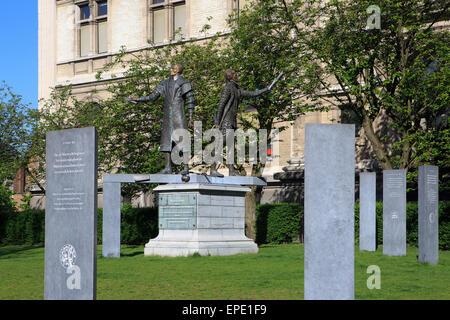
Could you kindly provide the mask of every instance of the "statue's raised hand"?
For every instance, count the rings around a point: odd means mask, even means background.
[[[128,97],[126,97],[125,100],[130,103],[137,104],[137,101],[132,99]]]
[[[271,90],[275,84],[279,81],[284,74],[284,71],[282,71],[274,80],[268,88],[267,86],[267,90],[270,91],[271,91]]]

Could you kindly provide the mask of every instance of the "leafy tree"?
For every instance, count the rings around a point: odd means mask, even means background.
[[[362,127],[372,156],[383,169],[403,168],[412,171],[419,165],[432,163],[443,167],[444,176],[448,175],[449,151],[449,74],[449,34],[447,30],[436,28],[439,22],[448,18],[449,1],[405,1],[399,0],[377,1],[362,1],[332,0],[319,5],[317,1],[302,1],[268,0],[260,3],[257,9],[268,24],[285,21],[290,31],[289,37],[274,30],[271,35],[272,40],[291,44],[298,52],[296,56],[298,63],[297,73],[299,78],[297,89],[306,95],[300,103],[314,107],[327,105],[339,108],[344,116]],[[366,10],[374,4],[380,8],[380,28],[367,28],[373,13]],[[270,14],[264,12],[270,9]]]
[[[32,141],[29,153],[28,162],[29,160],[28,172],[36,185],[45,193],[45,187],[43,181],[45,181],[46,147],[46,134],[50,131],[88,127],[93,126],[99,128],[103,110],[101,106],[97,101],[90,99],[81,99],[76,97],[72,92],[72,86],[63,86],[53,89],[49,99],[40,101],[40,107],[34,116],[37,120],[36,126],[31,137]]]
[[[4,81],[0,85],[0,184],[3,184],[5,181],[13,179],[18,169],[26,165],[31,144],[31,133],[36,124],[34,120],[33,111],[28,104],[24,104],[20,95],[13,93],[12,88],[8,86]]]
[[[287,24],[277,7],[279,4],[275,1],[254,1],[243,9],[231,15],[228,22],[232,30],[228,40],[227,54],[231,59],[232,67],[240,74],[240,85],[247,90],[261,89],[269,85],[282,70],[285,74],[279,82],[269,93],[262,95],[257,98],[244,100],[241,104],[241,111],[253,110],[249,113],[240,113],[239,118],[242,125],[245,129],[251,128],[256,129],[266,129],[269,139],[275,124],[294,120],[300,115],[319,107],[315,106],[297,103],[305,94],[298,90],[299,84],[302,80],[298,72],[298,45],[292,35],[291,25]],[[264,164],[259,163],[253,167],[252,175],[261,176]],[[284,130],[287,126],[277,126],[280,131]]]

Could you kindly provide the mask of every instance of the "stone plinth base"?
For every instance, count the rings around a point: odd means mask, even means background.
[[[173,257],[178,256],[189,256],[197,253],[203,256],[211,255],[212,256],[217,255],[221,256],[239,254],[258,253],[258,246],[250,239],[245,240],[211,241],[204,241],[200,240],[196,241],[183,241],[157,240],[156,238],[147,243],[144,249],[144,255],[149,256],[153,255],[162,256],[169,256]]]
[[[258,253],[258,248],[254,241],[245,236],[245,193],[251,190],[246,187],[209,184],[170,184],[160,186],[154,189],[158,194],[159,210],[159,225],[160,231],[158,237],[149,241],[145,246],[144,255],[175,256],[188,256],[197,253],[201,255],[229,255],[245,253]]]

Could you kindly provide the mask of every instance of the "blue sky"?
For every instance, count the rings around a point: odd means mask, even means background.
[[[15,94],[22,95],[24,103],[31,103],[33,108],[37,108],[38,96],[38,13],[37,0],[20,0],[8,1],[2,0],[2,16],[0,20],[0,81],[5,81],[12,89]]]

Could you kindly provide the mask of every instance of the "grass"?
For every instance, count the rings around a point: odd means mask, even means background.
[[[97,272],[97,299],[102,300],[251,300],[303,300],[303,245],[295,244],[261,246],[258,254],[228,256],[198,256],[170,258],[156,257],[144,257],[143,246],[122,246],[122,257],[118,259],[108,259],[101,257],[101,245],[98,249]],[[408,248],[406,257],[384,257],[380,246],[376,252],[361,252],[355,247],[355,299],[450,299],[450,251],[440,251],[439,264],[434,266],[417,262],[417,248]],[[44,248],[37,246],[0,246],[0,300],[11,299],[26,300],[43,299],[44,283]],[[368,290],[366,283],[369,276],[366,272],[369,265],[377,265],[381,270],[381,289]]]

